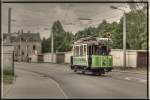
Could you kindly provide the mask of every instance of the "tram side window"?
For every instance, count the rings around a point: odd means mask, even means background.
[[[80,48],[80,56],[83,56],[83,45],[81,45]]]
[[[75,46],[75,56],[79,56],[79,46]]]
[[[88,55],[92,55],[92,46],[88,46],[87,52],[88,50]]]
[[[86,53],[86,45],[83,45],[83,54],[85,57]]]

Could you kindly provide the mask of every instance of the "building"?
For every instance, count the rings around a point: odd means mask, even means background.
[[[19,31],[16,33],[4,33],[3,36],[3,43],[7,43],[6,44],[8,43],[13,45],[14,47],[14,60],[17,61],[21,61],[26,62],[30,60],[31,60],[30,55],[37,55],[41,54],[41,43],[40,34],[38,33],[32,33],[29,31],[26,33],[25,34],[22,30],[21,32]]]

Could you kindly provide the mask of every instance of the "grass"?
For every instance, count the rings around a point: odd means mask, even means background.
[[[6,68],[4,69],[3,70],[3,83],[6,84],[12,84],[13,82],[14,77],[13,72],[10,68]]]
[[[3,70],[3,75],[13,75],[13,70],[12,72],[11,68],[6,68],[4,69]]]

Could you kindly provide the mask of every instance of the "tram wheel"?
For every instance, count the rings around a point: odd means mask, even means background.
[[[84,75],[86,71],[86,67],[84,67],[82,71],[82,72]]]
[[[97,73],[94,75],[101,76],[101,73]]]
[[[77,67],[75,66],[74,68],[74,72],[77,72]]]
[[[82,70],[82,74],[85,74],[85,70]]]

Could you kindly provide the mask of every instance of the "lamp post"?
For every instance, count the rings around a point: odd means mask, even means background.
[[[123,66],[126,67],[126,21],[125,10],[119,8],[115,6],[111,6],[112,9],[117,9],[121,11],[123,11]]]
[[[54,63],[54,58],[53,60],[54,56],[54,41],[53,32],[51,32],[51,51],[52,57],[51,55],[52,63]],[[47,28],[43,29],[46,30],[50,30]]]

